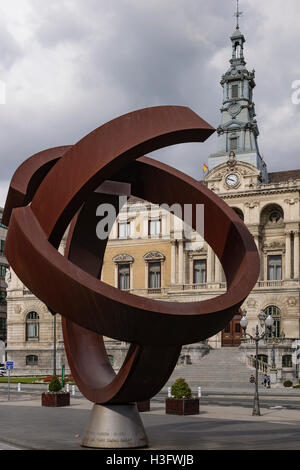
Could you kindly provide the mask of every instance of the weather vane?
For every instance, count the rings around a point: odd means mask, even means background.
[[[239,16],[240,18],[243,14],[244,13],[240,11],[239,8],[239,0],[237,0],[237,10],[235,14],[234,12],[234,15],[237,19],[237,24],[236,29],[239,29]]]

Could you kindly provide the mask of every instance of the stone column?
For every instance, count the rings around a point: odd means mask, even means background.
[[[265,277],[264,270],[264,255],[263,251],[260,251],[259,235],[258,234],[254,234],[254,240],[259,254],[260,264],[260,272],[259,276],[258,281],[265,279],[267,279],[267,277]]]
[[[171,244],[171,283],[173,286],[176,282],[176,248],[175,241],[172,241]]]
[[[299,231],[295,231],[297,232],[294,232],[294,279],[299,279],[299,255],[300,257],[299,248]]]
[[[207,283],[212,283],[213,281],[213,254],[214,254],[212,249],[208,244],[207,246]]]
[[[291,236],[290,232],[286,232],[286,244],[285,263],[285,279],[290,279],[291,277]]]
[[[220,283],[222,279],[221,278],[221,264],[217,256],[215,254],[215,281],[216,283]]]
[[[183,283],[183,279],[184,261],[183,242],[182,240],[179,240],[178,251],[178,284],[182,285]]]

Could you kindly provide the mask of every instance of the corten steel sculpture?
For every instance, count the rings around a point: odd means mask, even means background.
[[[46,150],[26,160],[16,171],[11,182],[2,220],[9,227],[4,251],[12,268],[27,287],[53,311],[62,315],[64,342],[70,368],[80,390],[89,400],[111,412],[109,418],[111,423],[113,411],[131,403],[149,399],[159,392],[170,376],[177,362],[182,346],[207,339],[223,329],[238,310],[257,281],[259,270],[259,258],[253,238],[237,214],[222,200],[198,181],[164,164],[142,155],[173,144],[205,141],[215,130],[187,107],[163,106],[135,111],[114,120],[98,128],[74,145]],[[98,240],[96,233],[96,208],[103,203],[111,203],[119,211],[119,194],[130,194],[153,203],[180,204],[184,215],[184,204],[204,204],[204,237],[219,258],[226,276],[227,292],[218,297],[200,302],[165,302],[133,295],[99,281],[107,240]],[[105,350],[103,336],[131,343],[126,359],[118,374],[114,372]],[[95,434],[97,417],[94,412],[92,426],[94,434],[82,444],[113,447],[146,445],[146,438],[140,426],[136,440],[128,438],[127,442],[99,443]],[[57,251],[66,229],[70,226],[65,257]],[[192,225],[194,229],[196,214],[194,209]],[[117,427],[122,427],[119,414]]]

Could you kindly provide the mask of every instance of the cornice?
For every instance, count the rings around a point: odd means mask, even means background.
[[[255,197],[264,195],[277,194],[284,194],[294,192],[300,192],[300,187],[298,188],[293,188],[271,189],[263,189],[251,190],[238,193],[233,193],[233,192],[228,194],[222,193],[218,193],[218,196],[222,198],[223,199],[230,199],[246,197]]]

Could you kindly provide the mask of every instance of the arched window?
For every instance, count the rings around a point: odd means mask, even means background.
[[[38,341],[39,339],[39,315],[35,312],[32,311],[27,314],[26,319],[26,341]]]
[[[279,224],[282,225],[284,221],[284,213],[282,207],[277,204],[268,204],[268,205],[264,207],[260,215],[260,222],[262,226],[270,228],[273,227],[277,228]]]
[[[274,323],[272,331],[272,336],[277,338],[280,337],[281,329],[281,314],[279,308],[275,306],[268,306],[265,310],[265,312],[267,316],[271,315],[273,317]]]
[[[244,215],[241,209],[234,207],[233,208],[233,209],[240,218],[240,219],[244,221]]]
[[[34,355],[27,355],[26,358],[26,365],[32,365],[30,366],[38,365],[38,356]]]

